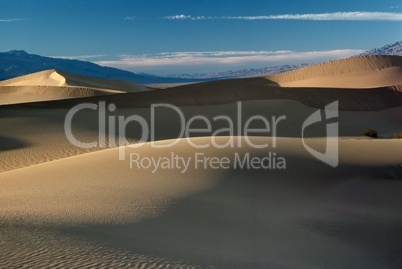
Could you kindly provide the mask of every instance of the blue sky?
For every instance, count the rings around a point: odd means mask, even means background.
[[[181,73],[203,72],[319,61],[347,57],[368,49],[402,40],[402,0],[251,0],[247,1],[233,0],[97,0],[0,0],[0,51],[23,49],[30,53],[48,56],[80,59],[137,72],[144,72],[162,75]]]

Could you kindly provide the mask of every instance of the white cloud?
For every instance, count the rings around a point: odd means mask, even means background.
[[[296,14],[274,15],[268,16],[234,17],[228,17],[228,19],[234,19],[257,20],[293,20],[307,20],[330,21],[338,21],[344,20],[359,21],[402,21],[402,13],[380,12],[337,12],[335,13],[309,14]]]
[[[14,22],[19,21],[23,21],[26,19],[15,18],[11,18],[13,19],[0,19],[0,22]]]
[[[310,14],[287,14],[277,15],[255,16],[250,16],[208,17],[202,16],[194,17],[190,15],[177,15],[164,17],[164,19],[179,20],[220,20],[218,19],[225,20],[304,20],[327,21],[402,21],[402,13],[390,12],[370,12],[358,11],[356,12],[338,12],[332,13]]]
[[[72,56],[51,56],[49,57],[56,58],[66,59],[75,60],[87,60],[92,59],[99,58],[107,56],[108,55],[103,54],[100,54],[96,55],[88,55]]]
[[[122,19],[124,20],[134,20],[137,18],[134,16],[127,16]]]
[[[200,16],[195,16],[180,14],[181,15],[168,16],[164,17],[164,19],[173,20],[203,20],[208,19],[206,18],[208,17]],[[209,20],[210,18],[210,17],[208,18]]]
[[[130,70],[137,72],[147,71],[163,73],[167,71],[172,72],[172,69],[181,70],[185,70],[188,68],[202,70],[206,70],[219,67],[225,68],[242,67],[246,67],[269,66],[275,64],[309,63],[349,57],[364,52],[363,50],[357,50],[345,49],[343,50],[317,51],[304,52],[286,51],[222,51],[200,52],[182,52],[162,53],[150,55],[121,55],[120,59],[111,61],[97,61],[96,63],[104,66],[108,66]]]

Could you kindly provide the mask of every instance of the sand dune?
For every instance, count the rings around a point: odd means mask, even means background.
[[[129,93],[122,95],[112,95],[105,98],[101,96],[86,98],[82,98],[29,104],[30,107],[55,108],[70,108],[82,102],[89,102],[96,103],[103,100],[109,103],[113,103],[122,108],[146,108],[155,103],[169,103],[178,106],[203,106],[228,104],[240,101],[271,100],[291,100],[296,101],[308,106],[318,108],[323,108],[329,103],[339,100],[339,105],[341,110],[355,111],[372,111],[385,109],[402,105],[402,86],[395,86],[376,88],[363,89],[333,88],[310,88],[306,87],[292,88],[284,88],[272,86],[270,82],[262,78],[253,78],[251,79],[243,79],[211,82],[188,85],[162,90],[156,90],[148,92],[133,93]]]
[[[14,169],[98,150],[103,148],[83,149],[71,145],[65,135],[64,122],[68,109],[53,108],[39,109],[31,107],[0,107],[0,123],[2,127],[0,131],[0,172]],[[306,118],[317,110],[292,100],[262,100],[260,101],[249,101],[241,103],[241,118],[247,119],[255,115],[261,115],[268,119],[285,115],[288,120],[283,121],[277,131],[277,135],[281,137],[301,137],[301,127]],[[339,111],[340,125],[339,135],[343,137],[363,137],[365,129],[373,128],[377,130],[380,136],[386,138],[392,138],[394,134],[402,131],[402,106],[379,111]],[[184,116],[188,119],[196,115],[202,115],[211,120],[211,134],[216,130],[227,127],[225,122],[213,121],[215,117],[223,115],[233,119],[238,118],[238,103],[209,106],[185,106],[180,108]],[[98,141],[99,132],[98,127],[99,111],[89,110],[82,110],[73,121],[74,134],[80,141],[87,142]],[[160,108],[155,110],[156,119],[155,140],[173,139],[179,134],[181,126],[179,117],[177,113],[168,108]],[[114,116],[122,116],[126,118],[133,115],[137,115],[142,117],[151,125],[150,108],[129,109],[121,108],[119,103],[115,103],[118,107],[117,111],[107,114]],[[321,137],[326,136],[325,121],[312,126],[305,134],[306,137]],[[133,142],[137,141],[142,137],[141,129],[134,124],[126,126],[127,139]],[[233,126],[237,130],[238,126],[236,121]],[[199,128],[205,128],[201,123]],[[52,130],[47,133],[43,130]],[[199,134],[205,136],[209,134]]]
[[[164,90],[136,92],[147,89],[136,85],[85,78],[51,70],[0,83],[0,101],[13,104],[0,106],[0,267],[61,268],[381,268],[399,268],[401,261],[402,220],[400,213],[402,182],[402,142],[392,136],[402,131],[401,58],[380,56],[349,59],[327,63],[268,78],[254,78],[185,85]],[[116,109],[105,113],[106,127],[116,124],[118,117],[139,116],[150,125],[154,114],[154,136],[146,143],[137,144],[143,132],[138,124],[128,124],[126,130],[127,141],[141,147],[117,147],[108,143],[88,150],[74,146],[66,138],[64,120],[70,108],[81,103],[96,103],[116,104]],[[151,113],[151,104],[168,103],[178,106],[185,119],[200,115],[211,122],[210,132],[193,132],[191,142],[198,144],[216,143],[222,146],[232,138],[234,142],[232,146],[195,148],[185,139],[177,140],[177,144],[168,148],[152,148],[152,138],[159,145],[171,142],[180,134],[182,124],[177,112],[168,108],[160,108]],[[85,109],[73,116],[72,127],[75,138],[82,142],[96,142],[108,130],[99,130],[100,117],[97,110]],[[307,151],[306,145],[323,154],[327,143],[327,123],[339,123],[339,166],[333,168],[318,160]],[[257,115],[271,121],[275,117],[287,117],[277,126],[275,147],[273,133],[251,133],[246,136],[241,130],[246,120]],[[302,125],[309,116],[333,101],[339,101],[339,117],[314,123],[303,131]],[[280,169],[271,163],[266,170],[239,164],[243,159],[269,158],[269,162],[283,158],[287,169]],[[241,133],[220,132],[217,139],[210,135],[227,126],[225,121],[216,121],[217,116],[233,120],[233,128]],[[212,157],[229,159],[229,166],[215,168],[208,160]],[[364,129],[377,129],[380,138],[371,139],[364,136]],[[260,149],[250,146],[249,141],[256,144],[269,144],[268,148]],[[170,166],[155,166],[162,159],[169,160]],[[192,128],[205,128],[205,122],[194,122]],[[125,160],[118,159],[120,149],[125,149]],[[135,156],[149,164],[139,167]],[[188,161],[188,167],[180,163],[181,158]]]
[[[134,223],[140,220],[157,216],[179,198],[211,188],[220,182],[222,175],[229,173],[242,175],[244,171],[217,169],[203,169],[204,163],[196,165],[193,159],[185,173],[183,167],[155,170],[153,165],[146,169],[140,169],[135,165],[130,168],[130,154],[134,153],[146,157],[171,157],[172,153],[179,155],[184,158],[194,157],[194,153],[201,153],[206,156],[229,157],[233,159],[235,153],[242,155],[250,153],[254,156],[267,156],[270,150],[281,156],[288,158],[289,165],[303,165],[310,166],[309,162],[314,163],[318,170],[329,171],[334,168],[327,168],[307,152],[298,138],[278,138],[278,148],[256,149],[248,145],[245,138],[240,138],[242,145],[231,148],[220,148],[195,149],[185,139],[181,139],[173,152],[171,148],[159,149],[152,148],[150,143],[141,144],[142,146],[134,149],[126,148],[126,161],[118,160],[118,148],[94,152],[6,172],[0,174],[0,199],[2,206],[0,219],[11,221],[75,224],[91,223],[96,224],[111,224]],[[348,138],[340,140],[340,162],[342,167],[333,172],[349,171],[347,166],[378,167],[389,166],[389,170],[380,175],[372,174],[373,178],[379,176],[401,178],[402,170],[398,165],[402,163],[402,144],[396,139],[381,140],[353,139]],[[318,149],[324,149],[325,140],[321,138],[308,139],[308,143]],[[272,138],[262,137],[249,137],[254,144],[273,143]],[[193,143],[203,144],[211,143],[210,137],[192,138]],[[215,140],[220,144],[224,144],[231,138],[223,136]],[[276,172],[266,171],[260,176],[264,177]],[[158,144],[162,145],[172,141],[159,141]],[[299,171],[293,171],[295,177]],[[376,154],[376,159],[371,158]]]
[[[123,81],[117,81],[84,77],[55,70],[47,70],[23,76],[3,81],[0,81],[0,104],[10,104],[42,101],[81,97],[85,97],[109,94],[148,91],[149,88],[134,83]]]
[[[123,92],[117,90],[101,89],[73,86],[0,86],[0,105],[13,104],[25,103],[32,102],[38,102],[52,100],[63,100],[69,98],[74,98],[96,96],[108,94],[112,94],[123,93]]]
[[[296,267],[301,268],[362,265],[366,268],[394,268],[399,264],[398,249],[384,249],[382,244],[397,244],[401,234],[397,224],[401,222],[399,211],[401,183],[394,180],[402,177],[402,169],[398,165],[402,158],[397,149],[400,145],[396,140],[342,140],[340,146],[341,166],[334,170],[314,160],[303,148],[299,138],[281,138],[274,152],[287,158],[290,169],[283,171],[268,170],[258,171],[239,169],[222,170],[212,169],[201,170],[192,165],[184,175],[177,169],[158,171],[131,169],[129,161],[118,161],[116,148],[7,172],[0,174],[2,238],[0,249],[4,256],[2,264],[43,267],[49,260],[63,268],[74,260],[74,266],[114,267],[120,266],[136,268],[142,266],[168,268],[175,264],[175,268],[243,268],[251,265],[255,268],[278,267]],[[263,156],[267,154],[266,150],[257,150],[246,146],[232,148],[196,150],[206,156],[233,158],[233,154]],[[170,157],[172,149],[153,149],[146,143],[143,148],[127,150],[127,158],[131,152],[150,157]],[[183,139],[174,149],[174,153],[187,158],[194,157],[194,149]],[[357,244],[344,235],[353,232],[361,244]],[[319,148],[325,145],[320,138],[309,141]],[[265,137],[256,137],[251,140],[257,143],[271,141]],[[65,253],[74,254],[69,260],[57,245],[62,243]],[[206,143],[211,138],[196,138],[198,143]],[[362,230],[370,222],[371,231]],[[388,254],[396,258],[390,260],[384,259]],[[370,233],[376,233],[379,238],[371,238]],[[27,241],[31,243],[35,249],[23,243]],[[379,255],[370,255],[371,251],[378,251]],[[384,211],[381,204],[388,205]],[[43,253],[37,253],[36,249],[41,249]]]
[[[108,96],[107,101],[117,104],[120,108],[147,107],[154,103],[169,103],[180,106],[216,105],[232,103],[239,101],[266,100],[294,100],[311,107],[324,108],[328,103],[339,100],[341,110],[357,111],[380,110],[400,106],[402,102],[402,57],[394,56],[367,56],[346,59],[303,68],[278,75],[262,78],[237,79],[185,85],[167,89]],[[101,96],[87,98],[69,99],[53,98],[62,100],[55,102],[45,102],[32,105],[39,107],[71,107],[82,102],[98,102],[105,99]],[[77,78],[73,76],[70,80],[70,84],[94,85],[103,82],[96,80],[96,84],[92,79]],[[53,83],[64,83],[60,76],[56,75]],[[86,95],[81,91],[74,95],[77,97]],[[88,93],[94,95],[102,95],[95,91]],[[13,85],[20,83],[17,78]],[[55,75],[49,71],[48,76]],[[41,88],[35,91],[39,92]]]
[[[292,71],[265,77],[270,81],[277,83],[283,87],[318,87],[341,88],[372,88],[402,85],[402,56],[361,56],[327,62],[305,67]]]
[[[95,78],[86,77],[69,73],[62,71],[51,69],[53,70],[47,70],[27,75],[3,81],[0,82],[0,86],[54,86],[75,87],[73,86],[81,87],[101,89],[116,90],[122,92],[132,92],[145,91],[149,90],[149,88],[127,81],[111,80]]]

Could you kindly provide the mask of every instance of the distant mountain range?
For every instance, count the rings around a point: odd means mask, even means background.
[[[115,68],[100,66],[91,62],[47,57],[31,54],[21,50],[15,50],[7,52],[0,53],[0,80],[3,80],[32,73],[50,69],[54,69],[88,77],[129,81],[141,84],[160,84],[197,82],[201,81],[247,77],[265,76],[292,70],[308,65],[309,64],[275,66],[271,67],[233,70],[221,72],[217,72],[190,74],[180,74],[163,77],[146,74],[137,74]],[[383,47],[370,50],[360,55],[397,55],[402,56],[402,40],[393,44],[387,45]]]
[[[293,70],[307,65],[309,64],[300,64],[296,65],[288,65],[268,67],[258,68],[246,69],[232,70],[220,72],[201,73],[191,74],[180,74],[168,76],[175,78],[198,79],[204,79],[208,80],[215,79],[227,79],[244,77],[248,77],[265,76]]]
[[[269,67],[246,69],[233,70],[222,72],[201,73],[191,74],[181,74],[169,76],[170,77],[178,78],[197,79],[208,79],[212,80],[217,79],[227,79],[234,78],[245,77],[266,76],[293,70],[309,65],[310,64],[300,64],[298,65],[288,65]],[[402,40],[393,44],[387,45],[381,48],[374,49],[367,51],[359,56],[372,55],[391,55],[402,56]]]
[[[400,41],[393,44],[387,45],[383,47],[370,50],[361,54],[362,56],[367,55],[389,55],[402,56],[402,41]]]
[[[172,78],[141,74],[137,74],[127,71],[121,70],[116,68],[100,66],[91,62],[75,60],[54,58],[30,54],[22,50],[14,50],[0,54],[0,80],[3,80],[28,74],[50,69],[54,69],[70,73],[88,77],[129,81],[141,84],[175,83],[191,82],[195,80],[191,80],[180,78]]]

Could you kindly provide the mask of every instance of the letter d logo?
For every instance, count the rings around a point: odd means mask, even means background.
[[[302,127],[302,141],[304,146],[307,150],[311,154],[319,160],[333,167],[337,167],[339,163],[338,154],[338,123],[330,123],[326,125],[326,149],[325,153],[321,153],[317,151],[306,145],[304,141],[304,132],[305,128],[315,123],[322,121],[321,110],[318,110],[306,119]],[[325,107],[325,121],[333,118],[337,118],[339,113],[338,104],[338,100]]]

